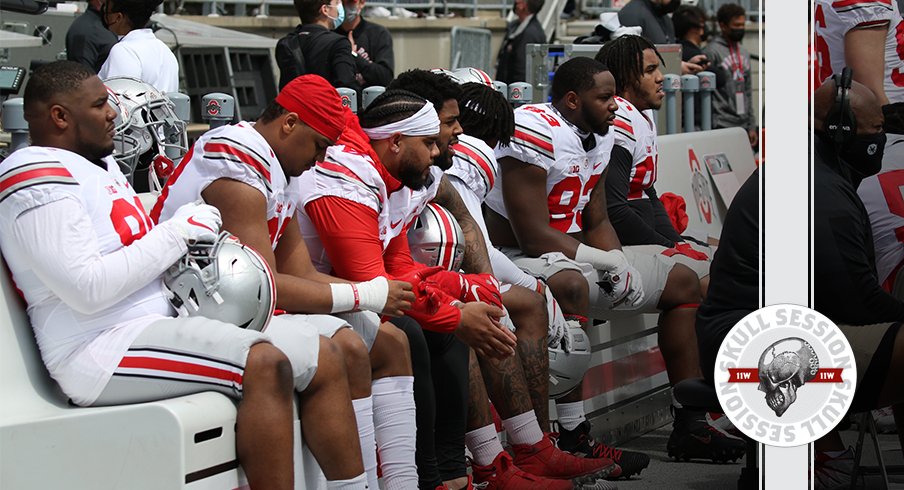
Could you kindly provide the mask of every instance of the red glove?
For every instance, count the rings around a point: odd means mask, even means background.
[[[425,282],[464,302],[482,301],[488,304],[502,308],[502,301],[498,282],[495,277],[488,273],[476,274],[464,274],[448,271],[443,271],[432,274]]]
[[[482,301],[486,303],[497,307],[501,309],[503,306],[498,280],[492,275],[487,273],[479,274],[467,274],[463,275],[464,279],[468,285],[468,289],[464,299],[465,302],[476,301]]]
[[[432,282],[432,276],[445,269],[440,266],[412,270],[395,280],[410,282],[415,295],[415,299],[411,307],[411,311],[415,311],[430,315],[435,314],[441,304],[449,302],[443,293],[442,289],[435,286]]]
[[[430,275],[426,282],[432,286],[441,290],[452,297],[465,302],[465,296],[469,290],[469,286],[465,279],[463,274],[446,270],[442,270]]]
[[[663,251],[662,254],[670,257],[678,254],[683,255],[695,260],[708,260],[709,258],[705,253],[698,251],[685,242],[676,243],[675,247]]]

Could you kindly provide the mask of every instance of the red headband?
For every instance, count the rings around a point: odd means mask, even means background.
[[[320,76],[310,74],[297,77],[286,85],[276,97],[275,102],[287,110],[298,114],[300,119],[319,133],[335,142],[345,127],[345,117],[341,100],[335,88]]]

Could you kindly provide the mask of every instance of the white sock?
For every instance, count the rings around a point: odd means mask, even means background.
[[[541,441],[543,437],[543,433],[539,426],[534,410],[528,411],[502,421],[503,426],[512,444],[525,445],[532,445]]]
[[[345,480],[329,480],[325,483],[327,484],[327,489],[334,490],[378,490],[380,487],[372,487],[368,486],[367,477],[363,473],[354,478]]]
[[[495,459],[503,450],[502,446],[499,440],[494,423],[471,431],[465,434],[465,441],[468,448],[471,452],[475,462],[481,466],[486,466],[492,464]]]
[[[359,437],[362,453],[362,459],[367,480],[368,485],[372,488],[378,488],[378,484],[376,454],[376,447],[374,431],[374,421],[373,396],[367,396],[369,397],[352,400],[352,403],[358,428]]]
[[[384,490],[413,489],[418,487],[417,467],[415,463],[416,435],[415,404],[413,394],[413,376],[394,376],[375,380],[372,385],[373,413],[376,441],[380,456],[384,486]]]
[[[583,401],[577,401],[579,402],[560,403],[556,405],[557,420],[560,426],[566,430],[573,430],[585,420]]]

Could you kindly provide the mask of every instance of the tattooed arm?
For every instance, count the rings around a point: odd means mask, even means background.
[[[443,176],[434,201],[447,209],[457,220],[464,234],[466,245],[462,269],[468,273],[486,273],[493,274],[492,268],[483,234],[477,223],[469,213],[465,204],[447,177]]]

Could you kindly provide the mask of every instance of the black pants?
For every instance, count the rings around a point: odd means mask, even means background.
[[[392,323],[405,332],[410,344],[414,378],[414,395],[416,406],[417,441],[416,446],[416,462],[418,469],[420,490],[433,490],[443,481],[465,476],[467,472],[464,449],[464,438],[467,421],[468,368],[469,348],[452,334],[443,334],[423,330],[417,322],[407,317],[391,319]]]

